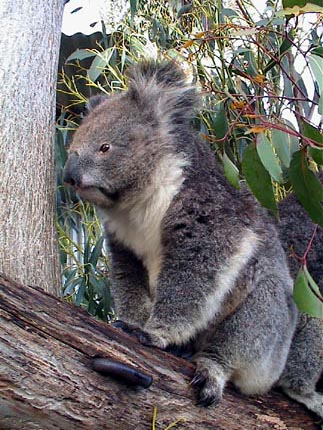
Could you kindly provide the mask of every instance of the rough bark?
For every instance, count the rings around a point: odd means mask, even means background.
[[[61,301],[37,288],[25,287],[0,275],[0,430],[32,430],[41,429],[52,430],[133,429],[142,430],[152,428],[153,407],[158,407],[156,429],[163,429],[176,420],[184,418],[187,422],[178,424],[177,428],[185,430],[199,429],[238,430],[268,429],[289,430],[313,430],[318,428],[314,417],[301,406],[277,392],[255,398],[245,397],[229,387],[225,391],[224,399],[217,408],[206,409],[195,405],[195,392],[189,384],[194,369],[191,363],[156,349],[144,347],[122,332],[89,316],[81,309]],[[135,367],[153,377],[154,383],[147,389],[135,390],[91,370],[91,359],[96,356],[106,357]]]
[[[0,5],[0,113],[0,270],[23,283],[41,285],[45,290],[59,294],[60,279],[54,217],[55,211],[55,182],[53,144],[55,105],[55,92],[62,16],[64,4],[63,0],[32,1],[18,0],[1,0]]]

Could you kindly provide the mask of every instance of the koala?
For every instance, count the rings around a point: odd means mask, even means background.
[[[198,389],[198,402],[206,406],[220,402],[226,382],[232,381],[241,392],[248,394],[264,393],[280,381],[285,368],[298,316],[292,295],[293,283],[277,229],[270,217],[246,188],[236,189],[226,181],[209,146],[201,140],[191,125],[199,99],[195,88],[187,84],[184,75],[174,63],[143,61],[128,70],[128,91],[99,100],[75,133],[64,173],[64,181],[75,188],[80,196],[94,204],[104,227],[110,253],[112,289],[117,316],[144,344],[164,349],[189,343],[194,345],[196,372],[192,382]]]
[[[304,404],[323,418],[323,395],[316,392],[316,386],[323,373],[323,320],[318,318],[312,318],[304,314],[299,314],[297,328],[292,343],[285,368],[278,383],[289,396]],[[294,195],[290,195],[279,204],[280,222],[278,227],[282,244],[288,257],[288,262],[292,276],[296,278],[300,263],[291,254],[291,245],[296,254],[301,257],[304,253],[314,231],[314,225]],[[316,281],[323,295],[323,229],[318,226],[311,248],[307,257],[307,266],[310,273]],[[323,180],[323,174],[319,178]]]

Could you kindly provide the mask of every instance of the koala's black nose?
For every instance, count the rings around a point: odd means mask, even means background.
[[[68,158],[64,168],[63,175],[63,182],[67,184],[73,186],[79,185],[80,180],[79,175],[79,157],[77,153],[71,153]]]

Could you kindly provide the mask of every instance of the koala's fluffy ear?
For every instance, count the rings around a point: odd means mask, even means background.
[[[195,88],[187,83],[185,75],[179,66],[174,62],[158,62],[149,60],[139,62],[137,65],[131,67],[128,72],[128,95],[135,100],[141,107],[155,113],[158,118],[162,118],[169,123],[182,123],[191,120],[194,115],[196,109],[199,101]]]
[[[89,112],[106,100],[107,100],[108,96],[104,94],[98,94],[89,98],[86,104],[86,110]]]

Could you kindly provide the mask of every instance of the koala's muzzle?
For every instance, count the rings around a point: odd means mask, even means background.
[[[80,187],[81,185],[81,179],[80,168],[79,155],[74,152],[69,155],[69,156],[65,165],[63,173],[63,182],[74,187]]]

